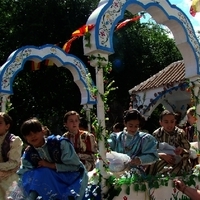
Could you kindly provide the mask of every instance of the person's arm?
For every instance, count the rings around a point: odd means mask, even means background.
[[[71,171],[78,171],[80,167],[83,164],[80,161],[80,160],[74,149],[74,148],[71,143],[65,140],[62,140],[60,145],[61,151],[62,152],[61,159],[63,163],[55,163],[56,169],[58,172]]]
[[[176,188],[184,194],[186,195],[193,200],[195,200],[200,199],[200,190],[193,188],[190,187],[186,185],[185,184],[182,180],[175,179],[174,181],[175,185]]]
[[[135,164],[136,165],[141,164],[145,165],[147,164],[151,164],[158,160],[159,158],[157,150],[157,142],[155,138],[152,135],[148,134],[143,138],[142,139],[142,144],[141,154],[137,156],[137,157],[132,160],[131,164]],[[140,159],[140,163],[138,162]]]
[[[108,141],[110,147],[112,151],[116,151],[116,143],[117,137],[117,133],[111,133],[109,138]]]
[[[0,171],[7,171],[15,169],[17,170],[18,166],[19,167],[21,159],[22,147],[23,143],[21,139],[17,136],[14,136],[11,141],[10,144],[10,151],[7,153],[8,157],[8,161],[4,162],[0,162]]]
[[[88,162],[92,164],[92,165],[96,165],[95,164],[97,158],[96,155],[98,151],[97,144],[97,143],[93,134],[86,132],[84,132],[80,137],[80,142],[81,152],[77,152],[78,156],[83,163]],[[89,171],[89,168],[88,169]]]
[[[180,141],[176,150],[175,149],[175,153],[178,155],[182,155],[180,156],[187,158],[185,157],[189,157],[190,144],[188,140],[187,141],[187,137],[186,134],[184,130],[181,130],[181,134],[179,134],[180,139],[178,140]]]
[[[197,188],[192,188],[188,186],[186,186],[183,190],[182,192],[193,200],[195,200],[200,199],[200,190],[196,189]]]
[[[51,162],[49,162],[45,160],[42,160],[38,161],[38,167],[47,167],[51,169],[56,169],[56,164]]]
[[[21,160],[21,165],[18,171],[17,170],[17,174],[21,176],[22,175],[26,172],[30,170],[35,168],[26,158],[25,160],[25,156],[26,152],[24,152],[22,157]]]
[[[81,154],[94,155],[98,152],[98,149],[96,140],[93,134],[87,132],[83,132],[80,137],[80,142]]]
[[[176,160],[175,156],[171,154],[167,154],[162,152],[163,153],[158,153],[159,157],[159,158],[172,165],[174,165]]]
[[[86,150],[87,152],[91,152],[92,154],[96,154],[98,152],[98,148],[96,140],[94,135],[90,133],[89,133],[87,137],[87,142],[89,140],[90,143],[88,144],[90,145],[86,144]]]

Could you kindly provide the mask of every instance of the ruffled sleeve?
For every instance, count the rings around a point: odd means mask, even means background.
[[[109,138],[108,141],[110,147],[112,151],[117,151],[118,153],[117,148],[117,142],[118,144],[117,138],[119,137],[119,133],[111,133]]]
[[[143,165],[147,164],[151,164],[155,162],[159,159],[157,148],[157,142],[155,138],[151,135],[150,134],[146,134],[142,139],[141,149],[141,153],[138,155],[137,156],[141,161]]]
[[[62,164],[56,163],[56,167],[57,171],[78,171],[81,165],[80,159],[79,158],[75,151],[73,146],[72,145],[72,144],[65,140],[62,140],[61,143],[61,150],[62,154],[61,156]]]

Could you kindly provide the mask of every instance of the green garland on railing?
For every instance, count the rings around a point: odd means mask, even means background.
[[[91,55],[88,58],[89,62],[94,61],[94,59],[97,63],[97,68],[98,70],[103,69],[103,73],[104,89],[105,90],[104,94],[101,94],[98,90],[96,86],[93,86],[91,76],[89,72],[86,77],[87,84],[87,88],[95,99],[96,99],[98,94],[102,100],[104,104],[105,115],[106,115],[109,110],[108,101],[108,97],[111,91],[113,91],[117,89],[117,87],[113,87],[114,81],[115,80],[109,80],[108,77],[109,74],[112,70],[112,64],[106,60],[106,58],[101,56],[99,53],[97,56]],[[107,141],[109,136],[105,126],[104,128],[98,120],[95,108],[94,108],[92,109],[91,110],[91,116],[92,126],[94,129],[94,131],[97,141],[104,141],[104,145],[107,152],[110,152],[110,148],[108,143]],[[100,154],[97,154],[97,158],[102,161],[103,161],[103,167],[104,167],[107,172],[109,163],[107,159],[103,160]],[[81,112],[81,114],[85,112],[83,108]],[[105,117],[105,120],[109,120],[109,118]],[[105,135],[102,134],[103,131],[105,131]]]
[[[198,104],[199,106],[200,102],[200,97],[199,99],[200,93],[200,88],[196,88],[198,87],[195,85],[199,85],[200,87],[200,78],[199,78],[194,81],[189,80],[191,79],[187,79],[186,82],[188,85],[188,89],[187,87],[186,91],[191,93],[191,103],[190,107],[194,106],[195,108],[195,116],[193,117],[196,117],[196,121],[198,116],[200,119],[200,114],[199,112],[198,114],[196,109]],[[199,142],[200,140],[200,130],[198,130],[196,124],[194,126],[195,130],[194,132],[198,139]],[[198,91],[196,95],[195,89],[198,89]]]
[[[6,102],[6,112],[8,113],[10,111],[14,109],[12,102],[11,103],[10,97],[7,97]]]
[[[87,47],[91,48],[91,44],[90,40],[91,34],[90,32],[86,32],[84,35],[84,40],[88,42],[85,44],[85,47]]]
[[[122,186],[126,186],[125,195],[130,195],[131,190],[135,191],[136,192],[145,192],[149,189],[147,188],[154,189],[158,189],[161,187],[167,187],[169,186],[169,182],[170,180],[174,180],[175,176],[176,175],[170,174],[164,175],[160,174],[154,175],[156,176],[148,175],[142,175],[135,172],[127,171],[129,172],[125,171],[123,175],[121,177],[117,178],[116,176],[112,175],[106,180],[106,185],[107,185],[109,189],[105,195],[104,197],[108,200],[112,200],[115,197],[119,195],[122,190]],[[195,174],[186,175],[186,174],[182,176],[182,180],[184,181],[186,185],[191,186],[196,186],[195,178],[196,180],[197,178],[199,182],[200,180],[200,172],[198,169]],[[95,173],[90,181],[91,184],[95,179],[98,180],[101,176],[99,170]],[[95,185],[99,185],[100,188],[100,182],[99,182]],[[172,184],[171,187],[174,188],[174,184]],[[175,197],[174,195],[174,199],[176,199]],[[185,198],[184,196],[183,199]]]
[[[117,87],[113,87],[113,85],[115,81],[113,80],[110,81],[108,78],[109,73],[112,71],[112,64],[106,60],[106,58],[101,56],[99,53],[97,56],[91,55],[88,57],[89,61],[89,62],[95,60],[97,63],[97,68],[100,69],[98,70],[103,69],[103,73],[104,89],[105,89],[104,94],[101,94],[98,90],[96,86],[94,87],[89,81],[89,87],[87,88],[92,94],[94,98],[96,98],[98,94],[99,95],[104,103],[105,115],[109,110],[108,101],[108,97],[111,91],[113,91],[117,89]],[[92,116],[93,123],[92,124],[93,127],[96,135],[97,140],[101,140],[104,139],[105,143],[105,149],[106,147],[107,151],[110,151],[109,146],[107,142],[107,138],[108,138],[107,134],[102,139],[102,132],[105,130],[107,132],[106,128],[99,124],[97,117],[95,113],[95,110],[91,110],[93,111]],[[88,76],[88,81],[91,80],[91,77],[89,73]],[[105,120],[109,120],[108,116],[107,118],[106,116]]]

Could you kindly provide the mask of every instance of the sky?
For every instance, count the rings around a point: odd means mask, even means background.
[[[190,12],[188,11],[190,11],[191,3],[193,1],[189,0],[169,0],[171,4],[175,4],[178,7],[183,10],[183,11],[189,18],[192,24],[194,29],[196,30],[194,31],[200,30],[200,13],[198,13],[194,16],[196,17],[191,16]]]
[[[196,13],[195,17],[193,17],[190,13],[190,9],[192,0],[169,0],[170,3],[175,5],[181,9],[188,17],[192,24],[195,31],[195,32],[200,31],[200,13]],[[173,37],[173,35],[171,34],[169,34],[169,37]],[[158,2],[161,1],[165,1],[163,0],[157,0]],[[146,14],[144,15],[148,18],[146,15]],[[165,28],[169,30],[167,27]],[[150,14],[149,17],[151,18]]]

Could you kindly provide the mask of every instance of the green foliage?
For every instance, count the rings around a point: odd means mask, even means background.
[[[140,192],[148,192],[150,196],[148,198],[152,200],[156,198],[153,196],[154,195],[149,193],[150,190],[158,189],[162,187],[167,187],[173,189],[174,188],[174,193],[172,193],[172,198],[171,196],[170,200],[188,200],[188,198],[184,195],[183,194],[181,198],[178,198],[178,194],[179,192],[174,186],[174,184],[173,180],[177,177],[173,174],[158,174],[154,176],[150,175],[143,175],[139,173],[129,170],[130,171],[126,171],[119,177],[114,176],[116,175],[110,175],[106,180],[106,186],[108,187],[108,191],[104,194],[106,199],[110,199],[111,200],[115,197],[119,195],[122,190],[123,186],[124,186],[126,195],[130,195],[131,191]],[[199,175],[199,171],[198,169],[197,174],[186,174],[181,177],[187,186],[196,186],[196,184],[195,180],[198,179]],[[92,180],[90,180],[88,185],[92,184]],[[99,172],[94,176],[100,176]],[[100,185],[100,181],[98,184],[96,181],[96,185]],[[100,190],[98,194],[99,196],[100,194]]]
[[[0,32],[1,36],[0,47],[0,64],[4,63],[11,52],[25,45],[31,45],[40,46],[46,44],[56,44],[61,47],[71,37],[71,33],[86,23],[89,16],[97,6],[99,0],[42,0],[2,0],[0,3],[0,10],[1,14],[0,23]],[[80,111],[80,92],[77,86],[74,82],[71,73],[66,69],[54,67],[45,67],[43,62],[41,70],[35,71],[30,71],[30,62],[27,62],[24,67],[24,70],[18,74],[15,78],[13,86],[14,94],[10,100],[14,109],[8,111],[16,123],[12,130],[17,134],[19,134],[19,127],[24,120],[33,116],[37,117],[54,132],[59,133],[63,130],[63,115],[68,110],[73,110]],[[84,61],[86,59],[83,55],[82,41],[77,39],[74,43],[70,53],[74,54]]]
[[[32,71],[28,70],[28,63],[24,70],[19,73],[16,78],[13,86],[14,94],[11,98],[14,108],[10,113],[14,119],[15,122],[20,125],[23,121],[31,117],[36,117],[40,119],[43,123],[43,124],[48,126],[52,132],[60,133],[63,128],[63,116],[67,110],[80,110],[80,103],[81,97],[79,89],[77,85],[73,82],[73,78],[71,74],[68,70],[64,68],[52,67],[44,67],[36,71]]]
[[[1,52],[0,59],[1,62],[4,62],[10,53],[16,49],[23,46],[27,45],[31,45],[40,46],[46,44],[57,44],[61,43],[62,46],[71,36],[71,33],[76,30],[80,27],[85,24],[89,16],[92,12],[97,6],[99,0],[41,0],[0,0],[0,11],[1,15],[0,22],[0,32],[1,36],[0,47]]]

